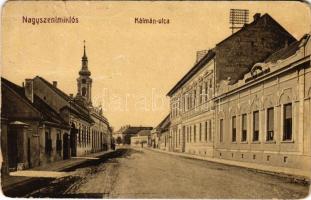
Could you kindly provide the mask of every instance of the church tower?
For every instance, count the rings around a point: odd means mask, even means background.
[[[82,59],[82,67],[80,71],[79,72],[79,78],[78,76],[77,81],[78,89],[77,96],[82,97],[87,105],[91,106],[92,104],[91,95],[92,83],[92,79],[90,78],[91,74],[91,73],[88,69],[88,59],[86,55],[86,51],[85,42],[84,40],[84,53]]]

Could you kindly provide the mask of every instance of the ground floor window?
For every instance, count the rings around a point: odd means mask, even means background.
[[[206,120],[205,125],[205,141],[207,141],[207,133],[208,127],[207,129],[208,123]]]
[[[284,109],[283,130],[283,140],[292,140],[292,105],[291,103],[289,104],[284,105]]]
[[[274,108],[271,108],[267,109],[267,135],[266,140],[269,141],[273,141],[274,139]]]
[[[212,120],[209,120],[209,141],[212,141]]]
[[[223,142],[223,119],[220,119],[219,128],[220,135],[219,133],[220,137],[219,138],[220,142]]]
[[[194,125],[194,142],[196,142],[196,125]]]
[[[232,119],[232,142],[236,142],[236,116],[233,116]]]
[[[202,124],[200,122],[199,127],[199,141],[203,140],[202,139]]]
[[[242,117],[242,135],[241,140],[242,142],[246,142],[247,140],[247,114],[243,114]]]
[[[259,141],[259,111],[255,111],[254,113],[253,111],[253,141]]]

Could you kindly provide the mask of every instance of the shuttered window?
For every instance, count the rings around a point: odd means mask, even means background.
[[[243,142],[247,141],[247,114],[243,114],[242,117],[242,134],[241,141]]]
[[[207,128],[208,124],[206,120],[205,125],[205,141],[207,141],[207,134],[208,126]]]
[[[232,119],[232,142],[236,142],[236,116],[233,116]]]
[[[213,121],[209,120],[209,141],[212,141],[212,122]]]
[[[220,119],[219,127],[220,126],[219,128],[220,132],[220,142],[223,142],[223,119]]]
[[[274,108],[271,108],[267,109],[267,141],[273,141],[274,139]]]
[[[259,139],[259,111],[255,111],[254,113],[253,111],[253,141],[258,141]]]
[[[284,123],[283,130],[284,128],[283,133],[283,140],[292,140],[292,104],[287,104],[285,105],[284,106],[284,116],[283,125]]]

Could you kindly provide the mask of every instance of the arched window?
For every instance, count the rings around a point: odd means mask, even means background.
[[[84,86],[82,89],[82,96],[86,96],[86,88]]]

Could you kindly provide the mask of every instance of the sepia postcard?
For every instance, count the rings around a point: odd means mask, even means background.
[[[310,199],[311,157],[311,19],[310,6],[307,2],[295,1],[97,1],[15,1],[6,1],[2,6],[1,27],[1,198],[63,198],[182,199]]]

